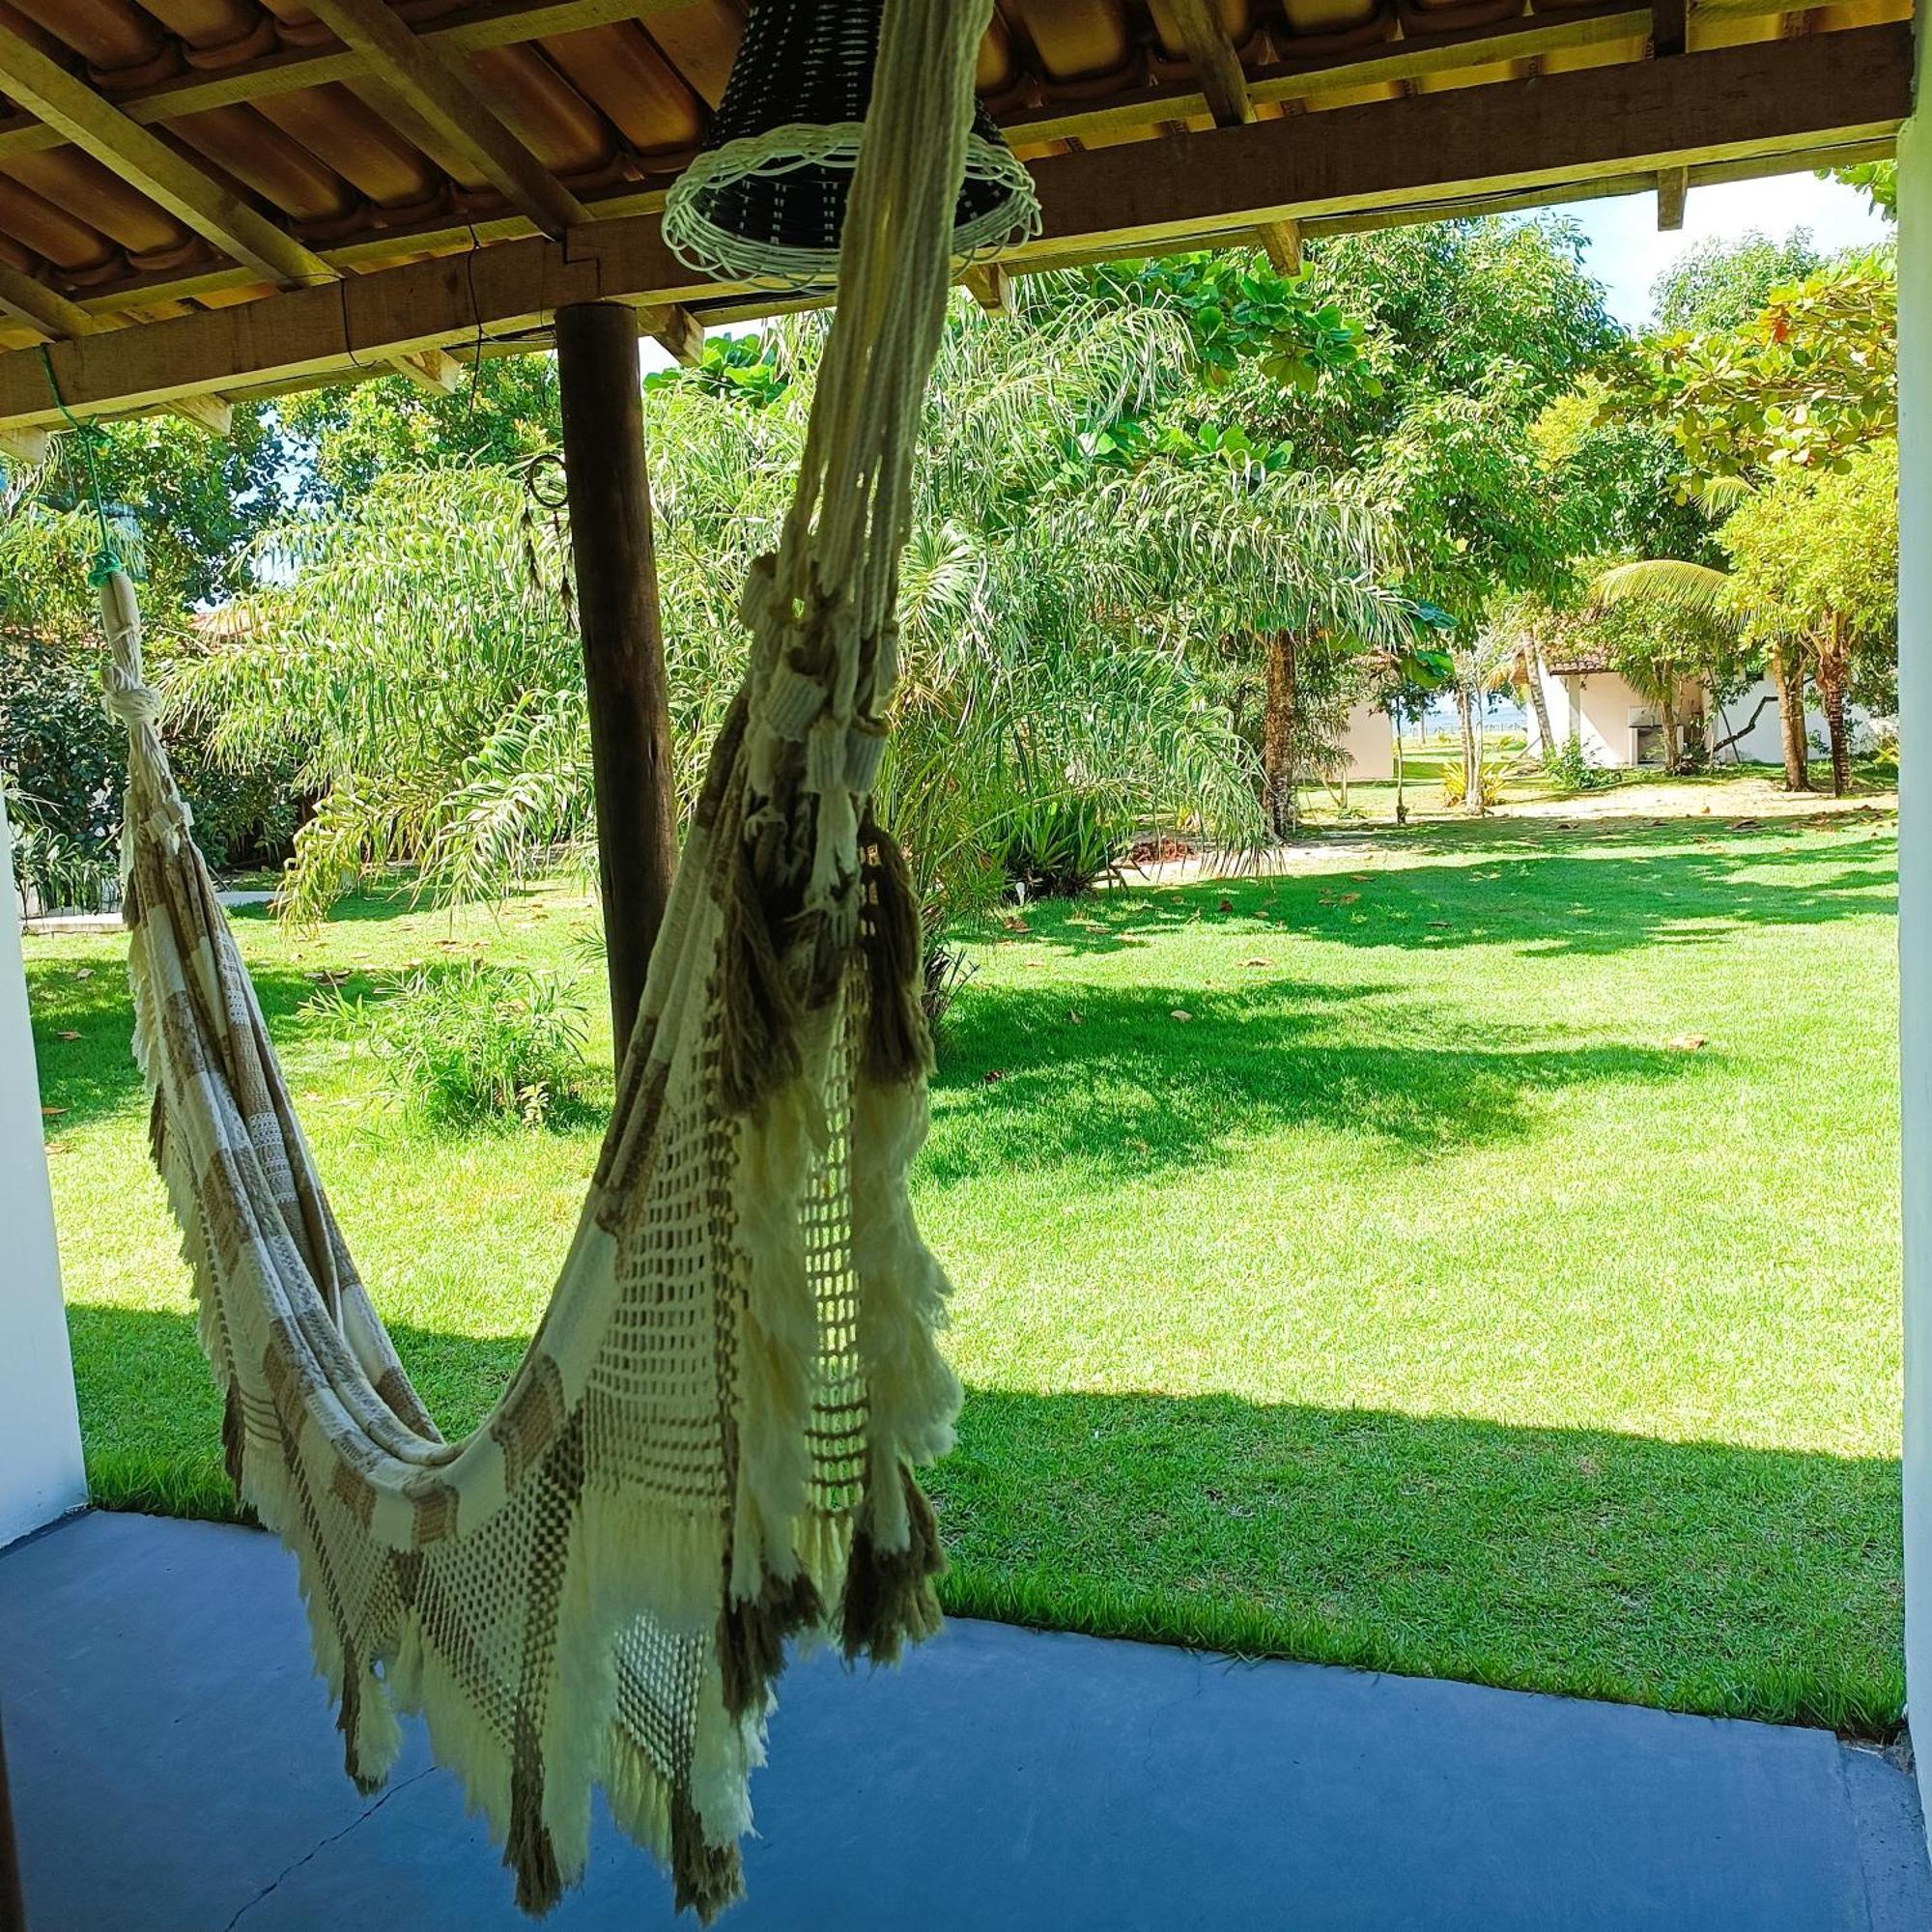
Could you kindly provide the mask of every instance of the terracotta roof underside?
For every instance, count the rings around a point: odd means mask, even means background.
[[[285,291],[561,232],[555,203],[599,225],[649,213],[703,138],[742,33],[743,0],[391,0],[387,12],[452,78],[511,168],[483,164],[406,74],[348,31],[325,0],[0,0],[0,351],[268,299]],[[1019,154],[1028,159],[1133,148],[1120,182],[1165,195],[1190,141],[1235,121],[1264,123],[1649,62],[1681,37],[1690,66],[1713,50],[1789,43],[1790,59],[1909,15],[1911,0],[1861,0],[1797,11],[1759,0],[1658,7],[1620,0],[1001,0],[980,54],[979,90]],[[109,109],[102,125],[77,129],[36,92],[34,56]],[[1060,260],[1147,249],[1147,230],[1124,192],[1121,235],[1096,234],[1090,219]],[[168,189],[178,167],[236,216],[211,224]],[[760,306],[697,289],[676,298],[700,320]],[[1333,212],[1302,223],[1308,233],[1405,216],[1386,197],[1370,217]],[[1188,52],[1216,13],[1224,71],[1205,72]],[[1881,153],[1895,116],[1885,114],[1833,154]],[[314,370],[229,387],[234,395],[329,377]],[[1725,163],[1733,175],[1795,164],[1789,141],[1776,157]],[[123,143],[140,137],[164,150],[155,166],[126,161]],[[1201,232],[1222,242],[1253,234],[1218,218]],[[517,191],[532,173],[562,195]],[[1724,167],[1708,164],[1685,179],[1721,179]],[[0,426],[24,419],[0,397]],[[1599,168],[1585,193],[1613,185]],[[233,231],[272,245],[237,246]]]

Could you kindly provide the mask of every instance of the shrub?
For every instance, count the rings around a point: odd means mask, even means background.
[[[1077,897],[1113,867],[1115,848],[1123,840],[1125,829],[1115,825],[1102,801],[1089,794],[1016,800],[1009,816],[1002,862],[1008,878],[1032,896]]]
[[[1458,762],[1445,766],[1442,777],[1442,790],[1445,803],[1453,808],[1463,804],[1466,796],[1466,779],[1463,766]],[[1482,804],[1487,807],[1498,804],[1502,796],[1502,773],[1500,767],[1485,762],[1479,772],[1479,793]]]
[[[1591,763],[1584,752],[1579,735],[1573,731],[1569,738],[1553,752],[1546,752],[1542,760],[1543,775],[1560,791],[1575,792],[1598,788],[1612,782],[1612,775],[1606,770]]]
[[[372,1052],[406,1107],[432,1125],[454,1128],[500,1120],[531,1126],[559,1122],[581,1111],[586,1011],[571,986],[556,976],[471,962],[451,970],[384,976],[367,1000],[331,989],[311,1003],[324,1016]]]

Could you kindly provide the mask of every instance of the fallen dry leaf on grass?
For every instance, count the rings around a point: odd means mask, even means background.
[[[1251,957],[1240,962],[1244,967],[1253,968],[1264,968],[1273,964],[1270,960],[1261,957]]]
[[[1077,1009],[1068,1009],[1065,1016],[1067,1023],[1073,1025],[1083,1024],[1083,1016]]]
[[[1171,1010],[1171,1018],[1177,1021],[1185,1022],[1191,1020],[1192,1016],[1190,1012],[1184,1009],[1176,1009]]]
[[[981,1076],[984,1084],[996,1084],[1004,1079],[1004,1072],[1000,1069],[989,1069]]]
[[[1447,929],[1451,927],[1452,922],[1445,920],[1433,920],[1426,923],[1431,928]]]
[[[1681,1051],[1693,1051],[1702,1047],[1706,1042],[1706,1037],[1700,1034],[1687,1033],[1673,1037],[1667,1042],[1670,1048]]]
[[[1230,898],[1224,897],[1218,901],[1217,910],[1221,913],[1231,913],[1235,910],[1233,902]]]
[[[59,1105],[43,1105],[41,1111],[43,1118],[52,1118],[60,1116],[69,1111],[67,1107]]]
[[[64,1041],[71,1041],[79,1039],[81,1036],[77,1031],[70,1030],[62,1030],[57,1034],[56,1037]]]
[[[1343,904],[1351,904],[1359,901],[1362,895],[1357,892],[1350,891],[1340,894],[1336,902]]]

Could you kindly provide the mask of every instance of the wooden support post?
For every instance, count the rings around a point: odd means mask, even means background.
[[[661,923],[675,862],[675,810],[664,654],[642,426],[638,324],[634,310],[614,302],[587,302],[557,309],[555,338],[578,611],[585,665],[607,960],[617,1058],[620,1065],[642,992],[651,949]]]
[[[1660,170],[1657,180],[1658,229],[1665,232],[1682,230],[1685,224],[1686,209],[1689,187],[1689,169],[1682,167]]]
[[[45,461],[49,450],[50,433],[40,429],[0,430],[0,458],[13,465],[29,468],[36,467]]]
[[[994,314],[1010,314],[1013,308],[1011,279],[1007,270],[997,262],[979,264],[968,268],[962,277],[964,284],[983,311]]]

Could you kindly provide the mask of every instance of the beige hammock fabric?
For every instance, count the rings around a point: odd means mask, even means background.
[[[536,1338],[493,1415],[463,1443],[442,1440],[404,1373],[338,1231],[156,731],[131,585],[118,574],[106,585],[110,706],[129,728],[127,891],[138,1057],[153,1094],[153,1140],[195,1275],[203,1341],[223,1397],[226,1460],[240,1492],[298,1554],[318,1662],[338,1701],[350,1775],[373,1787],[398,1749],[397,1710],[425,1716],[433,1747],[504,1843],[522,1905],[541,1911],[582,1874],[594,1786],[621,1825],[671,1867],[678,1901],[708,1918],[738,1893],[749,1788],[787,1636],[828,1636],[850,1658],[888,1660],[936,1627],[937,1535],[910,1468],[948,1447],[958,1390],[933,1341],[947,1283],[914,1228],[904,1179],[926,1119],[918,921],[902,861],[867,809],[897,657],[893,620],[913,437],[948,296],[948,248],[987,0],[888,0],[872,115],[847,214],[838,311],[821,373],[803,476],[778,553],[757,565],[744,598],[752,665],[711,758],[582,1219]]]

